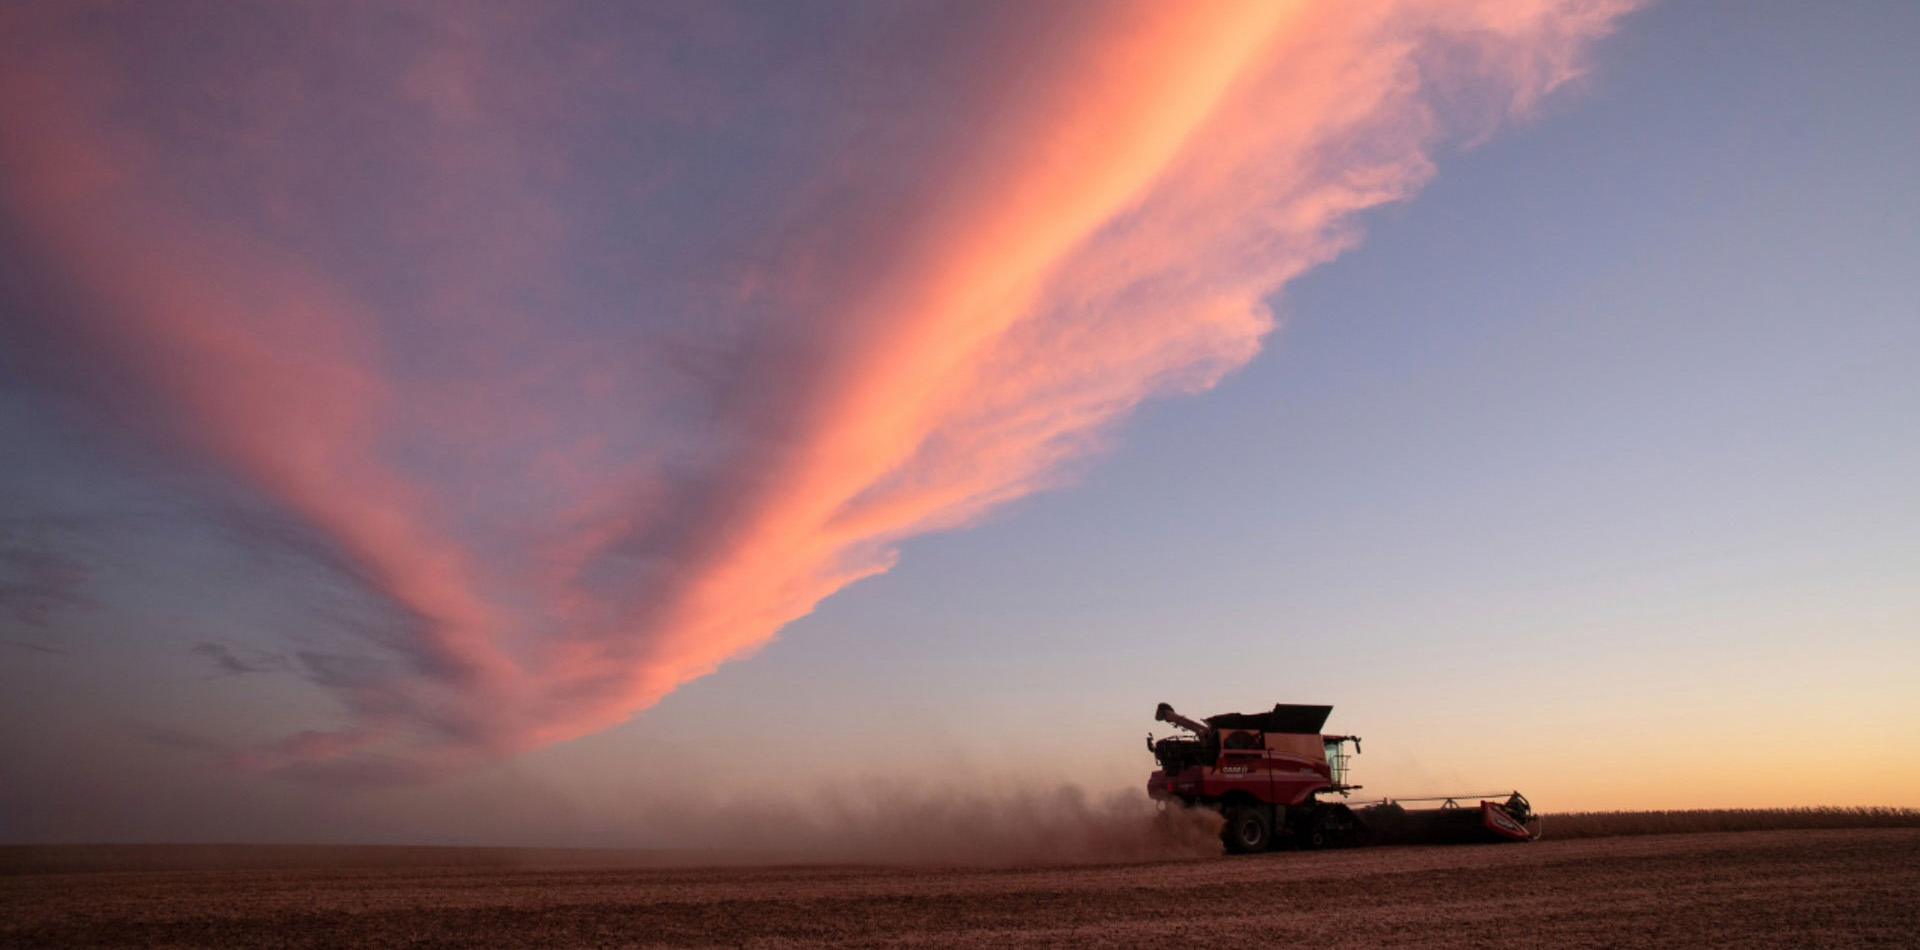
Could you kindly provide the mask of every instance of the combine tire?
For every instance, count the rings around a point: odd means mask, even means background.
[[[1232,853],[1253,853],[1268,850],[1272,842],[1272,831],[1270,822],[1264,810],[1256,807],[1241,807],[1228,812],[1226,823],[1222,831],[1222,840],[1227,850]]]

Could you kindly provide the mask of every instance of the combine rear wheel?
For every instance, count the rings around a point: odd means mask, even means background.
[[[1263,808],[1243,806],[1228,811],[1226,823],[1221,833],[1223,842],[1227,850],[1234,853],[1252,853],[1268,850],[1272,840],[1271,824]]]

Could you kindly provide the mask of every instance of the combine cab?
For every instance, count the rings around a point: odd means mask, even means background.
[[[1218,809],[1226,819],[1221,838],[1229,852],[1257,852],[1288,844],[1310,848],[1353,846],[1372,843],[1434,843],[1452,841],[1527,841],[1536,836],[1535,819],[1525,798],[1517,792],[1504,796],[1457,796],[1429,799],[1383,800],[1355,810],[1343,801],[1321,801],[1319,796],[1331,793],[1345,798],[1361,787],[1347,783],[1347,760],[1360,751],[1360,737],[1320,733],[1333,707],[1279,704],[1268,712],[1254,714],[1226,713],[1195,722],[1161,703],[1154,718],[1181,727],[1187,734],[1146,741],[1160,768],[1149,777],[1148,794],[1158,801]],[[1439,808],[1408,809],[1403,802],[1442,801]],[[1478,799],[1476,809],[1459,802]]]

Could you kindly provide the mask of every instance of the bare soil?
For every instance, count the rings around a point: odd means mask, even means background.
[[[481,859],[379,866],[159,871],[53,872],[14,865],[0,880],[0,947],[1084,947],[1253,946],[1481,948],[1920,947],[1920,829],[1769,831],[1543,841],[1525,845],[1388,848],[1130,864],[1028,868],[789,867],[647,868],[491,866]]]

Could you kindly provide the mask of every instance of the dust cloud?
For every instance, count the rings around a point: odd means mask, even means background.
[[[1135,790],[1117,790],[1097,796],[1069,784],[1048,790],[963,791],[917,788],[882,788],[853,792],[838,790],[804,798],[741,799],[704,807],[683,801],[652,804],[638,819],[650,838],[675,849],[755,852],[789,862],[988,865],[1107,863],[1210,857],[1220,854],[1221,817],[1213,811],[1159,806]]]

